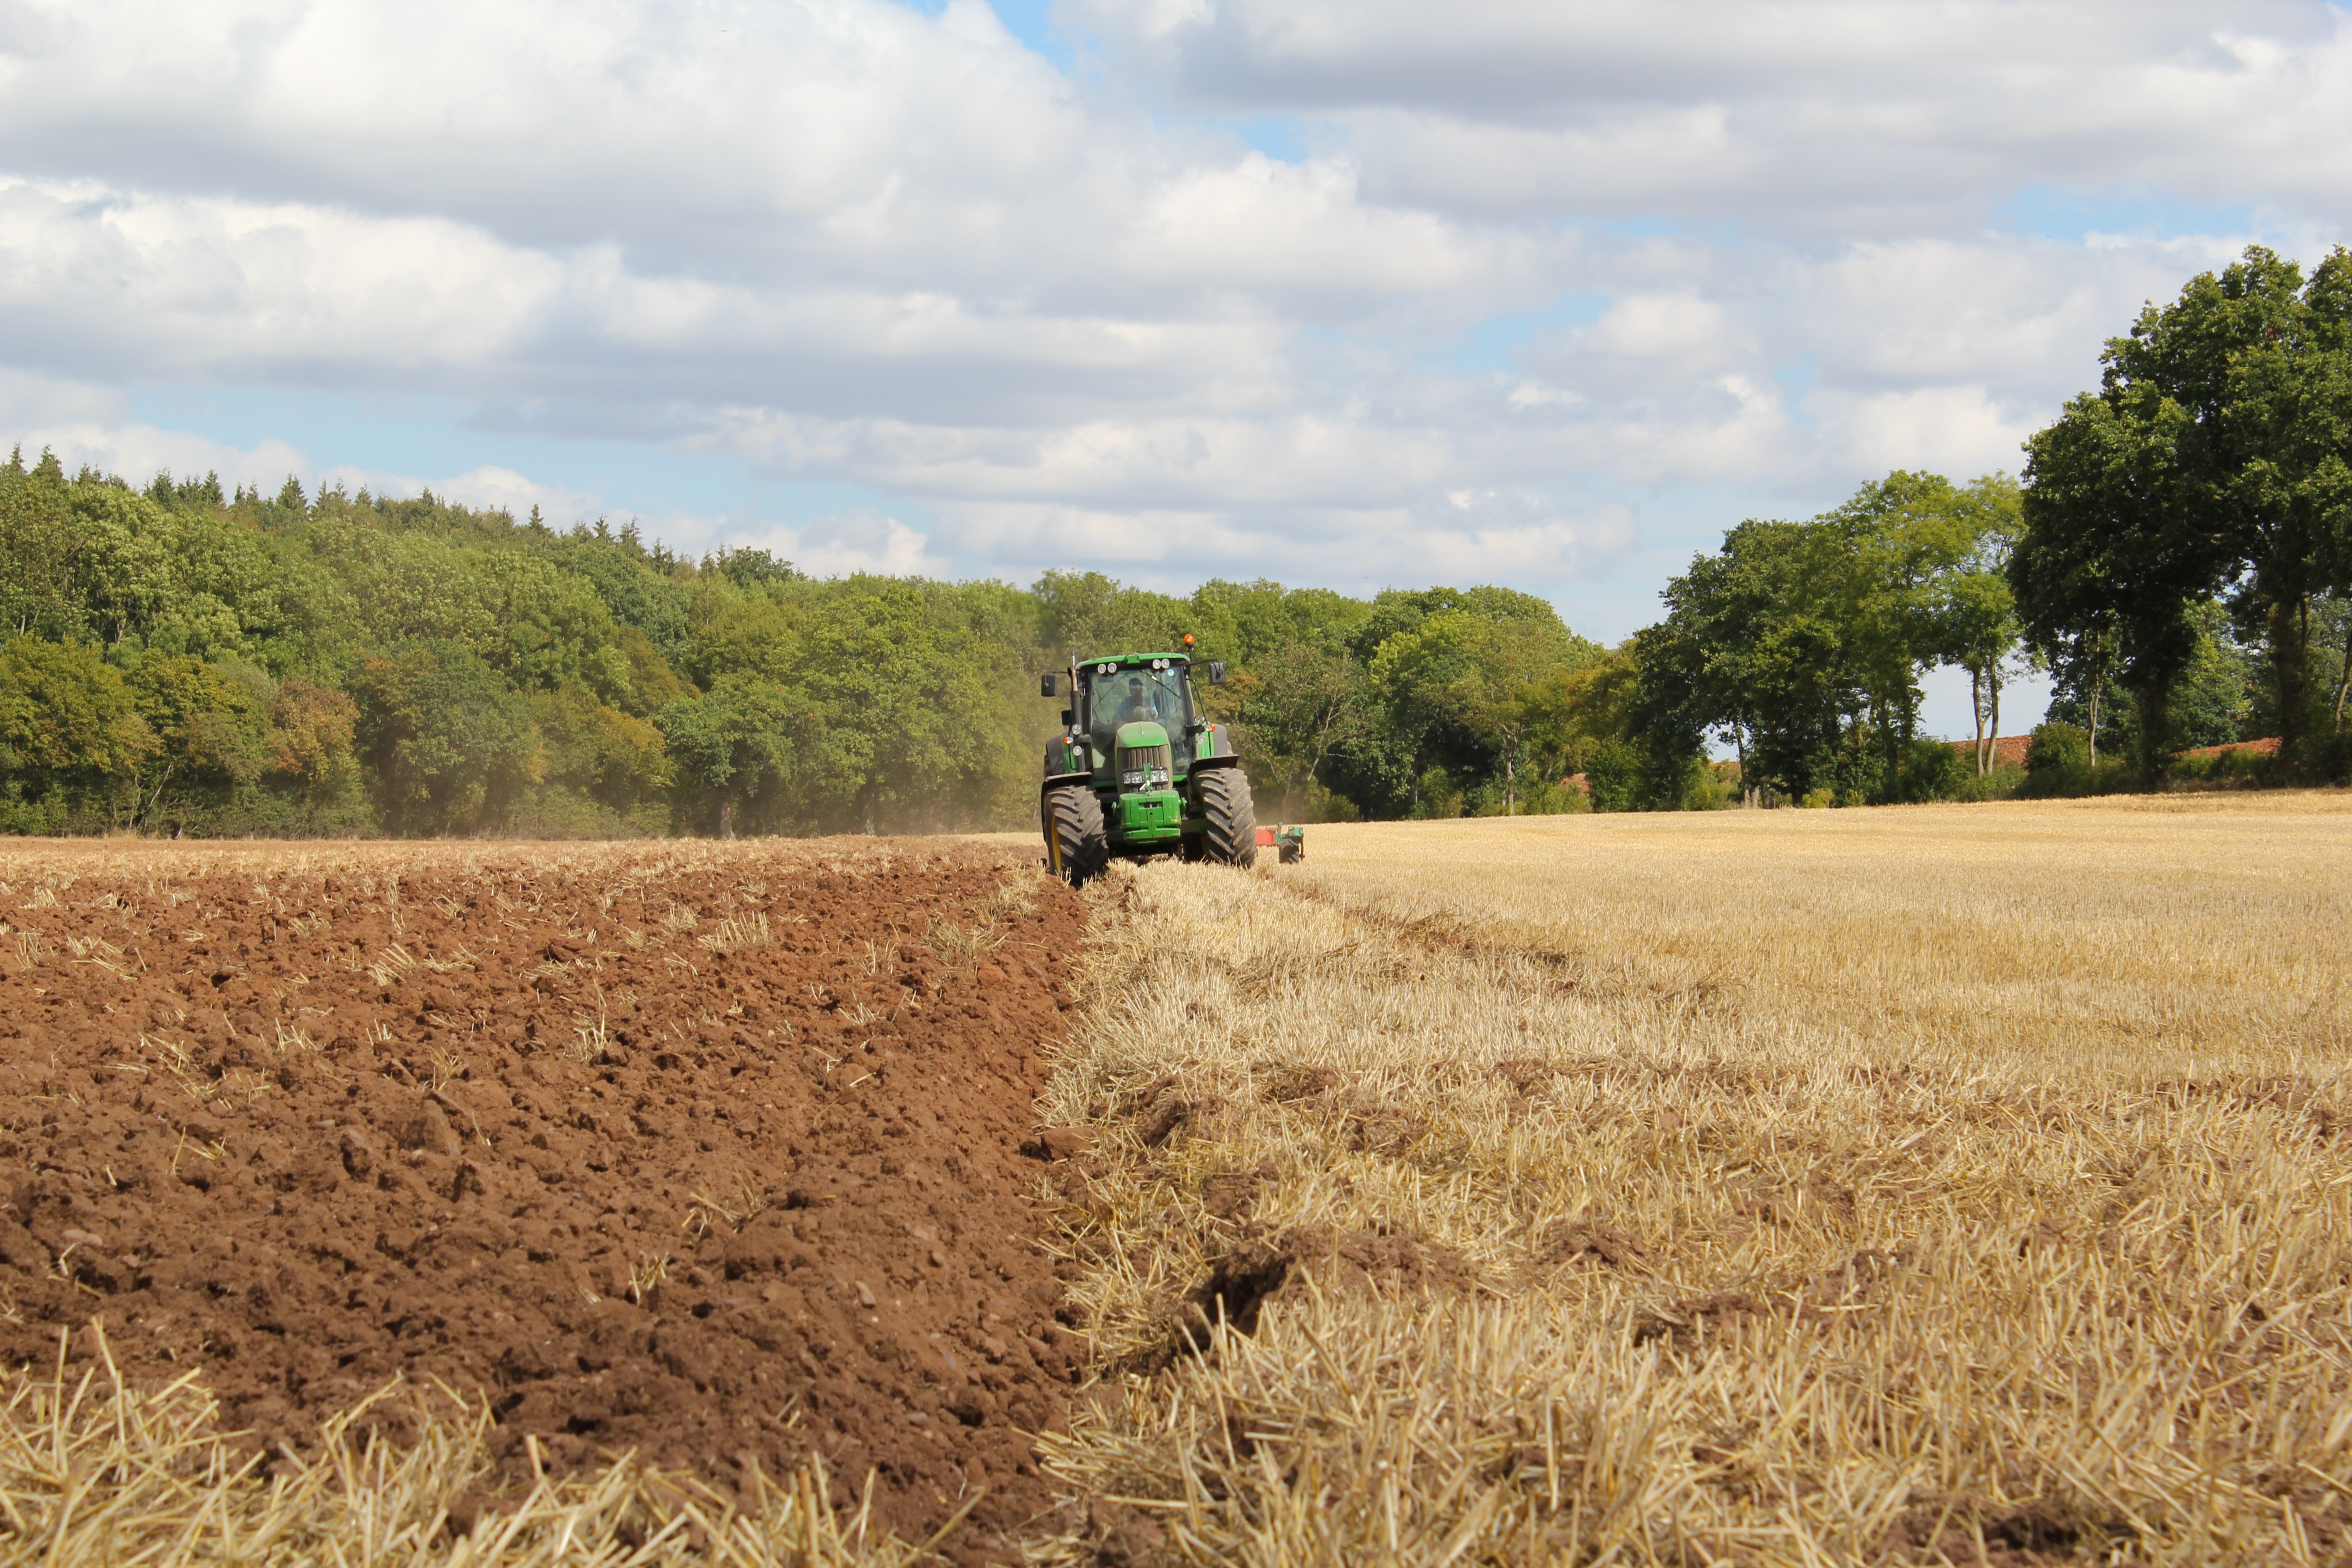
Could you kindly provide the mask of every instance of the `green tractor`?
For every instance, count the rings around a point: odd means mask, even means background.
[[[1199,708],[1192,680],[1192,637],[1181,652],[1126,654],[1072,660],[1068,670],[1070,706],[1061,714],[1065,731],[1046,746],[1039,808],[1050,868],[1076,887],[1101,874],[1113,856],[1139,859],[1166,855],[1248,868],[1257,855],[1257,833],[1249,783],[1224,727],[1208,721]],[[1048,671],[1041,679],[1041,696],[1057,696],[1057,675]],[[1221,662],[1208,664],[1210,683],[1223,685],[1226,675]]]

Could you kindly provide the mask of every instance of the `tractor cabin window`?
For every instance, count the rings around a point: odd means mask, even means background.
[[[1108,757],[1114,753],[1118,727],[1128,722],[1145,721],[1160,723],[1170,736],[1173,751],[1189,765],[1193,742],[1186,729],[1189,721],[1182,667],[1171,664],[1169,668],[1115,668],[1106,676],[1098,666],[1090,669],[1089,726],[1097,756]]]

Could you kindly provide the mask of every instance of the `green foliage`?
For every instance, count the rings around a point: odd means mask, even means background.
[[[1037,636],[1049,667],[1096,654],[1173,649],[1192,626],[1190,609],[1183,602],[1166,595],[1121,585],[1097,573],[1047,572],[1032,588],[1037,607]]]
[[[1404,751],[1411,810],[1446,812],[1458,794],[1475,811],[1480,790],[1457,788],[1454,781],[1488,780],[1494,798],[1485,807],[1510,815],[1517,809],[1520,770],[1559,752],[1557,682],[1601,659],[1601,649],[1568,630],[1547,603],[1510,590],[1489,588],[1461,594],[1441,587],[1412,595],[1385,594],[1376,600],[1367,626],[1391,626],[1369,660],[1370,689],[1388,742]],[[1445,781],[1424,801],[1433,776]]]
[[[2229,749],[2211,755],[2178,758],[2171,770],[2171,782],[2208,788],[2265,787],[2284,783],[2278,756],[2249,749]],[[2339,773],[2329,778],[2332,783],[2346,782]]]
[[[805,620],[802,658],[788,676],[815,721],[803,753],[814,764],[794,780],[810,826],[914,828],[975,826],[982,817],[971,806],[991,804],[989,773],[1015,757],[1029,761],[1017,712],[1005,700],[1022,690],[1027,671],[1013,635],[1025,619],[1010,595],[955,591],[942,584],[862,576],[817,586]]]
[[[2077,725],[2053,720],[2035,728],[2028,747],[2026,775],[2019,793],[2029,797],[2074,796],[2113,793],[2131,786],[2131,765],[2113,754],[2094,758],[2090,731]]]
[[[1211,715],[1231,728],[1249,763],[1261,814],[1272,821],[1350,820],[1394,795],[1402,766],[1391,757],[1358,638],[1371,606],[1327,590],[1292,589],[1262,579],[1244,585],[1215,579],[1197,590],[1185,606],[1150,597],[1125,600],[1135,630],[1161,635],[1181,623],[1196,633],[1199,657],[1229,664],[1226,687],[1202,686],[1202,700]],[[1067,601],[1063,579],[1050,577],[1041,587],[1050,604]],[[1051,618],[1045,623],[1048,646],[1055,635]]]
[[[766,550],[752,548],[722,550],[704,563],[706,572],[716,574],[740,589],[755,592],[803,579],[788,562],[779,562]]]
[[[2028,787],[2047,794],[2114,786],[2117,749],[2155,760],[2283,725],[2278,583],[2241,550],[2233,578],[2184,524],[2183,502],[2293,519],[2309,563],[2293,631],[2307,659],[2300,711],[2336,732],[2352,658],[2325,454],[2297,458],[2299,478],[2239,474],[2222,501],[2208,438],[2139,390],[2200,361],[2184,346],[2203,310],[2245,356],[2245,319],[2288,323],[2305,346],[2217,372],[2237,399],[2194,416],[2246,420],[2256,405],[2324,447],[2325,330],[2344,268],[2330,263],[2299,295],[2262,268],[2144,321],[2108,385],[2038,439],[2030,486],[1895,472],[1813,520],[1744,521],[1667,587],[1665,620],[1610,650],[1575,636],[1543,599],[1499,585],[1386,590],[1368,600],[1265,581],[1210,581],[1182,598],[1084,573],[1047,573],[1030,588],[865,576],[816,581],[760,550],[725,550],[692,563],[602,521],[562,531],[433,498],[248,490],[161,474],[142,489],[17,454],[0,473],[0,826],[24,831],[593,834],[884,831],[1025,826],[1056,707],[1036,697],[1035,678],[1078,655],[1181,647],[1229,668],[1202,700],[1241,745],[1268,820],[1717,807],[1740,799],[1830,804],[1978,797],[2012,785],[1916,731],[1922,674],[1942,663],[1967,669],[1990,731],[2024,643],[2059,675],[2054,717],[2084,720],[2082,758],[2037,762]],[[2352,745],[2320,736],[2301,766],[2352,765]],[[1710,735],[1738,760],[1708,763]]]
[[[1908,803],[1957,798],[1968,791],[1975,775],[1972,764],[1955,748],[1938,740],[1916,736],[1908,742],[1908,754],[1897,773],[1898,798]]]
[[[2183,614],[2189,650],[2163,689],[2168,745],[2162,763],[2168,774],[2185,776],[2169,751],[2221,745],[2277,732],[2259,667],[2259,655],[2236,641],[2229,612],[2219,601],[2208,599],[2190,604]],[[2060,667],[2047,716],[2083,729],[2102,760],[2144,754],[2142,698],[2111,668],[2094,704],[2089,666],[2073,662]]]
[[[131,663],[125,684],[157,745],[154,752],[130,773],[135,805],[134,821],[142,825],[165,817],[179,821],[218,806],[260,777],[268,758],[268,714],[275,683],[255,668],[208,664],[185,655],[150,651]]]
[[[568,685],[553,692],[532,694],[533,719],[545,750],[544,780],[575,802],[573,835],[593,828],[601,835],[617,835],[656,823],[666,826],[663,796],[674,779],[665,736],[654,722],[607,705],[583,685]]]
[[[666,552],[644,545],[633,522],[614,532],[601,520],[592,528],[583,524],[560,535],[541,529],[528,535],[531,551],[559,571],[582,580],[600,599],[615,625],[635,634],[666,659],[675,659],[687,645],[694,596],[691,586],[676,574],[677,561]],[[729,575],[738,580],[745,574],[740,568]],[[733,563],[740,558],[727,555],[720,560]]]
[[[357,702],[347,693],[298,676],[289,676],[278,684],[269,704],[268,752],[262,774],[263,796],[252,802],[255,828],[282,834],[358,833],[373,826],[355,750],[359,712]]]
[[[2347,733],[2347,699],[2352,699],[2352,593],[2336,591],[2316,601],[2312,609],[2315,687],[2326,702],[2326,730],[2341,743]]]
[[[1931,752],[1916,745],[1921,673],[1944,663],[1969,669],[1982,713],[1997,717],[1998,691],[2016,638],[2016,614],[2003,563],[2017,526],[2018,488],[1998,474],[1960,488],[1937,476],[1896,472],[1864,487],[1841,508],[1806,522],[1748,521],[1729,531],[1718,554],[1699,557],[1664,590],[1669,617],[1640,639],[1638,725],[1664,763],[1696,757],[1700,733],[1711,732],[1736,747],[1744,787],[1778,799],[1846,802],[1921,799],[1950,787],[1945,749]]]
[[[2237,642],[2227,612],[2220,603],[2209,600],[2190,606],[2188,617],[2196,640],[2171,694],[2170,729],[2175,742],[2184,749],[2218,746],[2278,731],[2261,710],[2266,696],[2256,653]]]
[[[194,512],[166,507],[114,481],[88,477],[68,484],[52,460],[26,471],[20,455],[0,472],[0,609],[10,631],[50,639],[152,647],[193,657],[250,656],[287,627],[283,571],[266,540],[215,512]]]
[[[1254,789],[1261,809],[1274,821],[1347,819],[1362,809],[1340,792],[1348,781],[1381,777],[1385,736],[1365,669],[1340,638],[1326,645],[1297,636],[1273,645],[1248,667],[1228,677],[1231,698],[1211,687],[1212,710],[1234,721],[1251,765]]]
[[[705,694],[675,699],[656,717],[682,792],[679,804],[690,828],[734,837],[738,809],[774,795],[788,773],[795,714],[790,696],[781,686],[752,674],[731,670],[717,678]]]
[[[386,829],[395,834],[464,834],[502,828],[522,788],[543,776],[544,762],[530,702],[478,655],[461,644],[443,639],[422,642],[365,661],[350,682],[358,709],[357,751],[370,775],[378,813]]]
[[[2310,277],[2264,247],[2252,247],[2235,266],[2192,279],[2174,303],[2146,308],[2126,336],[2109,341],[2101,390],[2081,395],[2030,443],[2024,534],[2011,571],[2030,641],[2052,663],[2080,667],[2074,684],[2100,692],[2115,669],[2134,695],[2136,758],[2143,779],[2160,775],[2181,740],[2176,689],[2200,657],[2196,607],[2230,586],[2264,650],[2267,708],[2291,771],[2318,756],[2311,740],[2341,727],[2314,682],[2314,605],[2352,589],[2352,253],[2336,248]]]
[[[2030,740],[2026,765],[2030,773],[2043,774],[2073,769],[2087,769],[2090,760],[2088,731],[2073,724],[2053,721],[2036,726]]]
[[[137,770],[161,749],[128,684],[91,644],[16,637],[0,647],[0,783],[8,824],[19,830],[53,831],[111,826],[135,808]]]

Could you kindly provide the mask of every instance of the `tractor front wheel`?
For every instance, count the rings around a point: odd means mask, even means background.
[[[1042,824],[1053,873],[1076,889],[1101,875],[1108,861],[1108,844],[1099,800],[1091,789],[1080,784],[1060,785],[1045,792],[1041,804]]]
[[[1253,799],[1247,778],[1238,767],[1221,767],[1202,773],[1200,784],[1205,821],[1201,847],[1202,859],[1246,868],[1253,865],[1258,847]]]

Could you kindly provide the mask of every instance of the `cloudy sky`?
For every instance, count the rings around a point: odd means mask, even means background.
[[[685,550],[761,542],[819,572],[867,568],[1027,580],[1045,566],[1091,567],[1174,590],[1213,574],[1344,588],[1498,580],[1547,595],[1579,629],[1612,640],[1654,618],[1658,586],[1741,516],[1810,514],[1891,468],[2014,471],[2021,439],[2095,375],[2097,349],[2137,308],[2259,239],[2310,264],[2352,231],[2352,16],[2320,3],[1544,4],[1538,0],[0,0],[0,437],[142,478],[162,467],[277,487],[287,474],[641,523]]]

